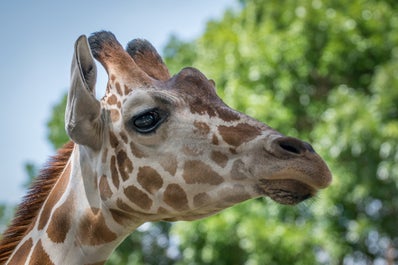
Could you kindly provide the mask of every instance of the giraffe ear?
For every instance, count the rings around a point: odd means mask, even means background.
[[[97,72],[95,63],[88,44],[87,38],[84,35],[79,37],[75,44],[74,54],[71,69],[71,82],[65,115],[65,128],[70,138],[76,143],[87,146],[98,151],[101,145],[101,132],[102,125],[100,115],[101,112],[100,103],[95,97],[95,90],[96,76]]]

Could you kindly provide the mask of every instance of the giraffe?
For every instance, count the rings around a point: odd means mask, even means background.
[[[282,134],[263,123],[230,108],[217,96],[214,81],[208,79],[197,69],[185,68],[172,77],[155,48],[147,40],[135,39],[124,49],[111,32],[101,31],[92,34],[89,38],[82,34],[75,43],[71,69],[71,82],[65,115],[65,127],[71,141],[61,148],[41,173],[17,210],[16,216],[4,234],[0,246],[0,264],[104,264],[110,254],[123,239],[143,223],[157,221],[194,220],[209,216],[240,202],[253,198],[267,196],[279,203],[293,205],[311,197],[331,183],[332,176],[326,164],[308,143]],[[102,64],[108,74],[108,82],[104,97],[100,101],[95,98],[96,66],[94,58]]]

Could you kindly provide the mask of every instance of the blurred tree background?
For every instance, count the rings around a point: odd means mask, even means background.
[[[309,141],[328,163],[334,175],[332,186],[319,194],[317,198],[296,207],[281,206],[266,198],[251,200],[226,210],[220,214],[200,221],[188,222],[145,224],[125,240],[106,264],[244,264],[248,265],[273,264],[398,264],[398,2],[394,0],[296,0],[240,0],[238,8],[226,10],[222,19],[208,22],[204,34],[191,42],[183,42],[176,36],[172,36],[162,55],[173,74],[186,66],[194,66],[216,81],[219,94],[228,105],[257,118],[287,135],[295,136]],[[62,127],[65,98],[55,107],[49,123],[49,139],[56,148],[68,140]],[[0,207],[3,225],[6,217],[7,207]],[[30,175],[34,175],[35,167],[29,164]]]

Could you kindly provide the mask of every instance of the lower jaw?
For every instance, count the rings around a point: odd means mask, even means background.
[[[261,184],[258,187],[262,194],[281,204],[290,205],[294,205],[314,196],[316,192],[313,188],[308,185],[303,183],[296,180],[289,179],[277,180],[267,180],[263,179],[265,180],[261,180]]]

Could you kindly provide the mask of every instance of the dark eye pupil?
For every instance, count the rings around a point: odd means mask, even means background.
[[[154,108],[141,113],[133,117],[129,122],[129,126],[134,130],[140,133],[145,134],[151,133],[155,131],[162,123],[166,119],[168,115],[165,111]]]
[[[159,115],[155,112],[149,112],[151,113],[147,113],[140,116],[136,119],[135,118],[134,124],[137,128],[144,129],[149,129],[156,124],[159,120]]]

